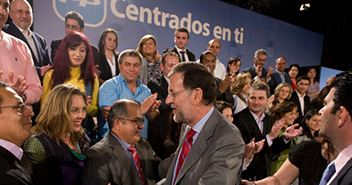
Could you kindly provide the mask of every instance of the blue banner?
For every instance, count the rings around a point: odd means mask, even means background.
[[[85,19],[85,33],[92,44],[97,46],[100,35],[105,28],[117,29],[119,44],[117,51],[122,51],[126,49],[136,49],[140,38],[146,34],[153,34],[157,39],[159,52],[174,46],[174,30],[179,27],[187,27],[190,32],[190,40],[187,48],[195,54],[197,59],[206,48],[208,41],[214,38],[220,39],[222,46],[219,56],[220,61],[226,65],[229,58],[233,56],[239,57],[243,62],[241,70],[253,65],[253,56],[256,49],[263,48],[269,52],[266,67],[274,65],[275,59],[280,56],[286,57],[288,65],[296,63],[302,66],[309,66],[320,65],[323,41],[323,36],[314,32],[244,9],[216,0],[179,0],[175,1],[169,0],[54,0],[48,1],[34,2],[34,30],[46,38],[49,45],[52,40],[64,37],[64,17],[67,12],[73,10],[79,12]]]

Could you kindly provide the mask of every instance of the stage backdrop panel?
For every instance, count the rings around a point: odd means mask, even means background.
[[[233,56],[239,57],[243,62],[241,70],[253,65],[253,56],[256,49],[263,48],[269,52],[266,67],[274,65],[276,58],[282,56],[286,57],[288,65],[296,63],[302,66],[309,66],[320,65],[323,41],[323,36],[314,32],[241,8],[216,0],[97,0],[56,0],[46,1],[34,1],[34,30],[46,38],[49,47],[52,40],[64,37],[64,17],[67,12],[73,10],[79,12],[85,19],[85,33],[92,44],[97,46],[100,35],[105,28],[117,29],[119,45],[117,51],[121,52],[125,49],[135,49],[141,37],[147,34],[153,34],[157,39],[159,52],[163,51],[167,48],[174,46],[173,35],[176,28],[184,26],[190,30],[190,42],[186,47],[195,54],[197,59],[206,48],[209,39],[217,38],[221,41],[222,47],[219,57],[220,61],[226,65],[229,58]]]

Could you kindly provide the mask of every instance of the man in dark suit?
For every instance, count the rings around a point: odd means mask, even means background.
[[[217,93],[216,100],[219,101],[225,101],[231,104],[232,106],[234,101],[233,96],[229,88],[229,87],[235,80],[235,74],[232,75],[234,76],[227,76],[227,74],[225,75],[225,79],[223,80],[219,78],[215,77],[214,71],[215,71],[217,63],[216,64],[217,59],[216,55],[210,51],[206,51],[202,53],[199,59],[199,62],[209,69],[209,71],[213,74],[215,81],[217,89]]]
[[[170,115],[172,111],[171,106],[165,103],[168,94],[168,90],[169,82],[168,75],[170,71],[174,66],[180,62],[179,56],[174,52],[167,52],[162,55],[162,61],[160,65],[160,68],[163,74],[163,76],[155,81],[151,81],[147,84],[153,94],[157,92],[158,96],[157,99],[162,101],[159,109],[160,114],[157,119],[151,122],[148,127],[148,140],[153,148],[155,152],[160,158],[164,159],[164,151],[163,144],[166,139],[169,129],[170,125],[169,120]]]
[[[36,67],[37,72],[39,77],[42,79],[45,73],[50,67],[50,61],[48,53],[47,45],[45,39],[37,33],[33,32],[29,29],[33,22],[33,14],[32,9],[30,5],[27,0],[15,0],[11,2],[11,9],[9,13],[12,20],[11,24],[8,24],[3,27],[3,31],[4,31],[20,39],[26,43],[29,48],[31,52],[33,61]]]
[[[276,121],[269,115],[264,112],[268,102],[269,91],[266,85],[262,84],[255,84],[250,89],[248,93],[248,107],[240,112],[234,115],[234,123],[239,129],[246,144],[250,143],[253,138],[257,141],[265,139],[266,141],[263,148],[259,153],[255,154],[253,160],[247,168],[242,174],[242,178],[245,179],[257,180],[265,178],[270,174],[272,157],[273,154],[277,154],[290,146],[290,139],[299,135],[302,129],[296,129],[293,127],[289,127],[283,135],[278,138],[279,131],[284,127],[285,120],[280,120]]]
[[[74,11],[69,11],[65,16],[65,33],[66,35],[72,32],[73,31],[77,31],[83,33],[84,33],[84,20],[83,18],[78,12]],[[51,43],[51,60],[54,61],[55,54],[60,44],[63,39],[61,38],[62,39],[53,40]],[[98,50],[95,46],[91,45],[90,46],[92,51],[93,57],[95,60],[98,56]]]
[[[34,184],[29,173],[23,166],[21,160],[23,153],[21,146],[31,134],[30,129],[32,125],[31,118],[33,114],[32,110],[24,104],[22,98],[18,96],[18,94],[6,84],[0,81],[0,129],[0,152],[0,184],[18,184],[29,185]],[[0,0],[0,6],[2,6],[4,0]]]
[[[308,77],[304,75],[297,78],[296,87],[295,91],[293,91],[291,98],[288,100],[293,102],[297,105],[298,109],[299,116],[296,118],[295,122],[302,123],[303,120],[302,119],[304,115],[308,112],[308,110],[310,103],[310,98],[305,94],[307,93],[310,81]]]
[[[267,59],[267,55],[268,55],[267,51],[263,49],[259,49],[255,51],[255,54],[253,59],[254,63],[255,64],[251,67],[243,70],[244,73],[249,72],[251,75],[252,80],[254,80],[258,78],[263,78],[269,81],[271,77],[271,75],[274,70],[272,67],[269,67],[268,70],[264,68],[265,63]]]
[[[169,73],[170,82],[169,87],[169,94],[165,103],[171,104],[173,110],[175,122],[180,124],[184,123],[181,130],[180,139],[180,144],[176,152],[162,162],[159,168],[159,172],[162,178],[166,175],[165,185],[215,184],[228,185],[240,184],[242,163],[245,147],[239,131],[232,123],[214,108],[215,103],[216,89],[214,77],[207,68],[200,64],[192,62],[178,63]]]
[[[82,184],[86,185],[89,184],[114,184],[135,185],[154,184],[158,179],[158,173],[157,168],[160,161],[156,156],[147,140],[140,137],[143,126],[143,119],[140,105],[137,101],[129,99],[120,99],[114,103],[114,104],[111,108],[108,120],[110,131],[105,137],[89,149],[86,154],[87,160],[82,179]]]
[[[175,45],[176,43],[175,47],[167,49],[162,53],[164,53],[168,51],[172,51],[178,54],[181,60],[181,62],[188,62],[195,61],[195,56],[192,52],[185,48],[189,41],[189,32],[187,29],[187,28],[182,27],[175,30],[174,39]]]
[[[291,85],[291,80],[289,74],[285,72],[286,64],[286,60],[284,57],[280,57],[276,59],[275,64],[275,68],[276,68],[272,74],[271,77],[270,81],[268,83],[270,87],[270,93],[273,94],[274,94],[275,88],[281,83],[287,83]]]
[[[352,137],[351,131],[352,129],[352,87],[352,70],[348,70],[339,74],[337,74],[335,79],[331,85],[331,89],[329,93],[325,99],[325,106],[320,110],[321,116],[321,127],[319,133],[322,137],[326,138],[332,145],[335,151],[339,153],[337,157],[328,167],[333,165],[334,173],[330,173],[330,179],[323,176],[320,183],[323,184],[339,185],[352,184]],[[325,182],[322,182],[324,178]]]

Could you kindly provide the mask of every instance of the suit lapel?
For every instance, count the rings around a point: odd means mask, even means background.
[[[139,177],[131,158],[130,158],[121,145],[115,137],[109,133],[108,138],[109,142],[109,146],[112,150],[112,154],[116,159],[116,160],[120,161],[120,162],[124,168],[128,169],[129,172],[133,174],[130,174],[135,177]]]
[[[335,177],[331,183],[331,185],[340,184],[342,184],[342,181],[346,174],[347,176],[348,174],[347,175],[348,171],[350,171],[352,167],[352,157],[340,171],[336,177]]]
[[[184,176],[186,172],[188,172],[191,168],[198,160],[207,148],[207,140],[213,136],[214,129],[216,125],[219,118],[219,114],[217,110],[214,110],[212,114],[207,121],[202,129],[193,145],[184,162],[181,168],[178,176],[175,182],[175,184]],[[188,129],[185,135],[187,134],[189,129]],[[183,140],[182,143],[183,145]]]

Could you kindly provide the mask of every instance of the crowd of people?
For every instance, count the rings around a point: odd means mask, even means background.
[[[36,32],[30,30],[33,20],[32,7],[26,0],[0,0],[0,106],[0,184],[121,184],[125,185],[176,184],[299,184],[303,185],[334,184],[352,184],[352,176],[348,175],[352,165],[352,135],[350,131],[352,126],[352,100],[349,95],[352,91],[352,71],[348,70],[330,78],[320,91],[317,79],[317,69],[310,67],[304,75],[298,75],[301,68],[296,64],[287,67],[286,57],[277,57],[274,67],[264,68],[269,53],[264,49],[257,49],[254,54],[253,65],[249,68],[241,70],[242,60],[232,56],[227,63],[219,61],[221,42],[216,39],[210,40],[204,52],[198,58],[186,47],[189,41],[189,31],[182,27],[175,30],[174,37],[175,46],[160,52],[157,48],[157,37],[150,34],[144,35],[136,45],[136,50],[130,49],[117,53],[118,35],[115,29],[107,28],[101,34],[97,49],[84,34],[84,19],[78,12],[70,11],[65,16],[65,37],[51,42],[51,56],[49,56],[46,40]],[[9,15],[12,23],[5,24]],[[328,172],[333,167],[334,173]]]

